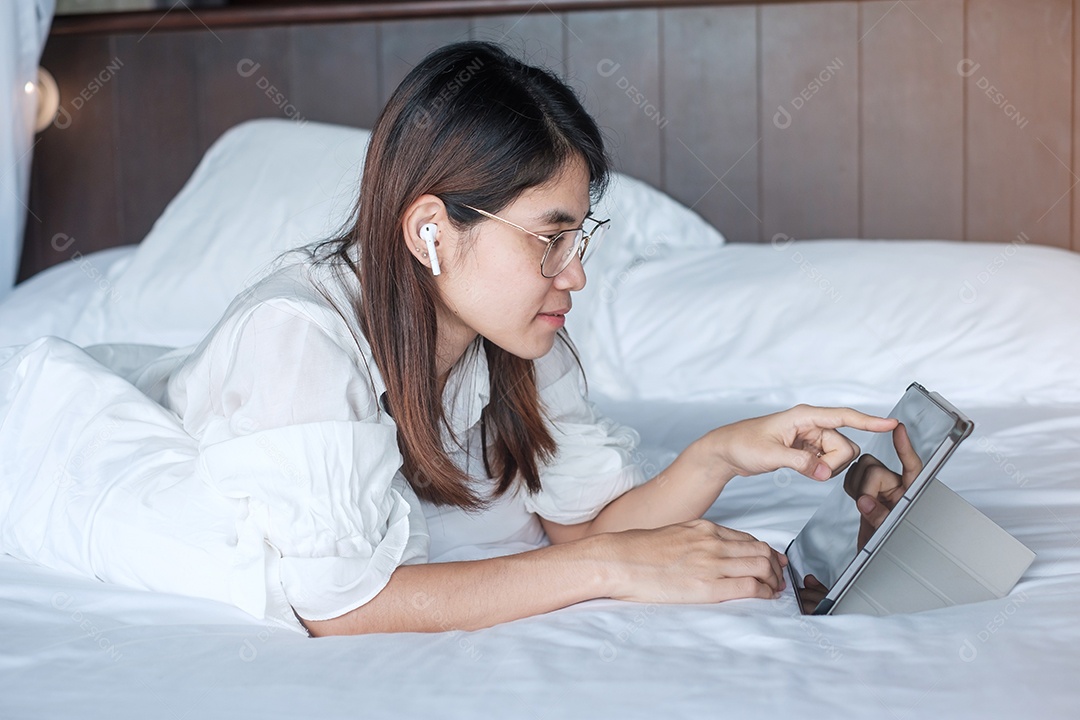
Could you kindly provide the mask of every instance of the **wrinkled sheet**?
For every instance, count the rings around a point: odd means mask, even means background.
[[[598,600],[481,631],[310,639],[258,621],[226,603],[128,589],[70,576],[0,556],[0,712],[3,718],[359,717],[436,718],[488,716],[501,718],[810,717],[898,718],[1075,717],[1080,697],[1080,601],[1080,406],[965,408],[977,427],[941,475],[942,480],[1039,554],[1012,594],[1001,600],[906,616],[804,618],[796,612],[793,597],[690,606],[650,605]],[[734,480],[707,517],[750,532],[780,548],[786,546],[830,488],[789,472]],[[608,415],[641,431],[640,463],[652,475],[692,440],[715,425],[781,408],[761,406],[607,402],[594,397]]]

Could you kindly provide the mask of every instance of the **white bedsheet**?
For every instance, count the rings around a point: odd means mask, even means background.
[[[1080,705],[1080,602],[1080,406],[963,408],[976,421],[976,433],[957,451],[942,479],[1039,554],[1010,597],[996,601],[907,616],[803,618],[788,595],[777,601],[745,600],[710,606],[646,605],[599,600],[482,631],[308,639],[258,622],[224,603],[141,592],[70,577],[0,556],[0,716],[6,718],[357,717],[432,718],[485,716],[507,718],[745,717],[985,718],[989,717],[1072,718]],[[829,488],[787,471],[733,482],[707,516],[784,547]],[[602,410],[642,431],[642,463],[657,467],[701,432],[724,422],[777,409],[750,405],[714,406],[601,402]]]

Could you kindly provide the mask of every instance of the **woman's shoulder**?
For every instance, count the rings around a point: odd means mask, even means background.
[[[259,280],[236,296],[207,338],[205,345],[232,348],[245,343],[259,343],[265,348],[279,344],[301,348],[305,342],[336,345],[342,354],[359,362],[370,359],[371,350],[357,317],[359,292],[359,281],[348,265],[332,260],[319,260],[303,249],[284,255],[276,265]]]
[[[286,258],[258,281],[239,294],[231,303],[211,335],[220,334],[222,330],[231,329],[234,334],[255,324],[263,332],[273,332],[275,328],[288,328],[290,320],[306,323],[349,348],[366,352],[370,351],[356,316],[359,282],[349,267],[337,262],[318,262],[304,255]]]
[[[165,403],[186,418],[230,413],[242,404],[279,424],[322,419],[361,420],[377,412],[377,398],[385,388],[355,316],[356,311],[348,289],[334,272],[302,262],[281,265],[236,297],[214,329],[168,377]]]

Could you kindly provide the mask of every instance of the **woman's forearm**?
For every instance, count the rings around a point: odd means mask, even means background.
[[[608,504],[590,524],[588,535],[637,528],[655,528],[700,518],[716,500],[733,475],[717,462],[707,439],[703,438],[690,446],[659,474],[647,482],[625,493]]]
[[[452,630],[472,630],[547,612],[590,599],[607,596],[612,565],[606,542],[600,538],[587,538],[580,541],[547,547],[519,554],[485,560],[399,566],[382,591],[368,603],[340,617],[323,621],[303,621],[315,636],[390,632],[436,632]]]
[[[706,436],[692,444],[659,474],[645,483],[628,491],[608,504],[592,521],[570,526],[561,526],[542,519],[545,530],[554,543],[570,542],[595,535],[631,529],[656,528],[701,518],[735,474],[723,463],[718,461],[712,439]]]
[[[860,452],[857,445],[836,430],[842,426],[882,433],[897,427],[897,420],[865,415],[849,408],[824,408],[800,405],[789,410],[743,421],[712,430],[687,448],[668,468],[648,482],[627,492],[611,502],[590,522],[571,526],[562,526],[542,521],[553,542],[568,542],[595,534],[634,528],[653,528],[702,517],[732,477],[757,475],[781,468],[790,468],[818,481],[825,481],[841,472]]]

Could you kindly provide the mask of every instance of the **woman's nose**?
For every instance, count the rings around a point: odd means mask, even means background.
[[[586,285],[586,275],[580,257],[575,255],[567,266],[559,273],[555,276],[554,281],[556,287],[563,290],[576,291],[580,290]]]

